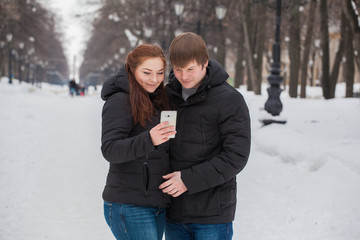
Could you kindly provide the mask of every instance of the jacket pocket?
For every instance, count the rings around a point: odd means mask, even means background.
[[[150,181],[150,177],[148,164],[149,163],[145,162],[143,164],[143,181],[145,189],[145,196],[148,196],[149,186]]]
[[[220,196],[218,188],[214,188],[209,190],[190,195],[188,194],[184,195],[182,199],[182,217],[205,217],[221,215],[222,213],[222,209],[220,203]]]

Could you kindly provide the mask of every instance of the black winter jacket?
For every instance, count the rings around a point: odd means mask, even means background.
[[[234,220],[236,204],[236,176],[246,165],[250,150],[250,119],[248,109],[243,97],[240,93],[226,82],[228,75],[222,67],[215,60],[210,60],[207,70],[207,75],[195,93],[185,101],[181,94],[182,90],[181,85],[174,75],[170,75],[169,82],[166,86],[171,100],[176,107],[178,112],[176,137],[170,142],[170,160],[172,171],[181,171],[181,177],[188,190],[179,197],[171,199],[171,203],[167,216],[170,221],[185,223],[218,224],[230,222]]]
[[[159,123],[160,113],[153,117],[151,122],[144,128],[139,124],[134,125],[129,98],[129,84],[125,68],[122,68],[117,75],[111,78],[104,83],[101,94],[102,99],[106,101],[103,107],[102,116],[102,143],[101,150],[104,157],[110,164],[105,188],[103,192],[103,200],[118,203],[134,204],[144,206],[167,207],[169,203],[169,196],[161,192],[158,187],[163,181],[162,176],[170,172],[168,150],[169,142],[156,147],[153,146],[149,132],[150,129]],[[152,99],[156,93],[148,95]],[[157,109],[158,113],[161,111]]]

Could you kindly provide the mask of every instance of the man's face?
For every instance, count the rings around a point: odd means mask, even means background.
[[[188,89],[193,88],[198,88],[201,82],[204,78],[206,74],[206,68],[208,64],[208,60],[204,65],[204,66],[200,65],[194,60],[190,62],[183,68],[180,68],[175,66],[173,67],[174,73],[176,77],[182,85],[183,87]]]

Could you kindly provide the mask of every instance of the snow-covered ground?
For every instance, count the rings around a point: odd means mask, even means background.
[[[308,90],[310,97],[306,99],[290,99],[284,91],[281,96],[284,109],[281,115],[287,118],[287,124],[262,127],[258,119],[262,116],[261,110],[267,98],[267,94],[256,96],[241,89],[251,111],[252,123],[252,150],[248,165],[238,176],[238,201],[234,232],[234,240],[360,240],[360,99],[343,99],[344,85],[339,85],[336,99],[326,101],[321,98],[321,88],[313,88]],[[108,165],[100,153],[101,110],[103,103],[96,91],[87,96],[70,98],[67,94],[67,87],[50,86],[45,84],[39,89],[25,83],[20,84],[16,81],[10,86],[4,77],[0,82],[0,240],[41,240],[45,239],[64,240],[109,240],[114,239],[103,218],[101,193],[105,182]]]

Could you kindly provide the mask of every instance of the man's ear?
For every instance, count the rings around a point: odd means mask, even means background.
[[[203,66],[203,69],[205,66],[205,69],[208,65],[208,61],[209,63],[208,59]]]

